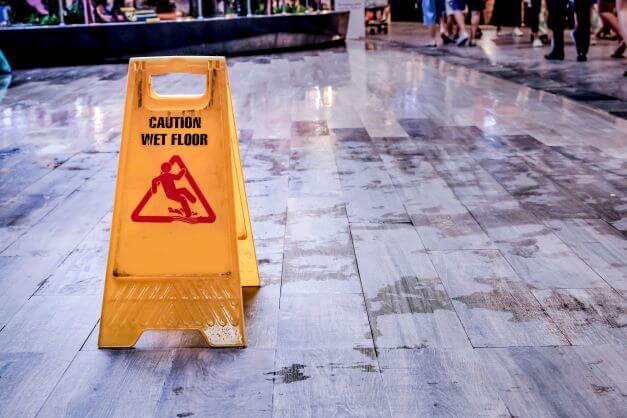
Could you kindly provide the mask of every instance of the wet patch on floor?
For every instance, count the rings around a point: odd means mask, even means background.
[[[310,378],[310,376],[304,374],[302,370],[305,370],[307,366],[300,364],[292,364],[292,365],[284,367],[277,371],[268,373],[266,374],[273,376],[274,382],[282,384],[288,384],[296,382],[301,382],[306,380]]]
[[[527,285],[520,282],[513,282],[501,279],[493,278],[488,279],[474,279],[477,283],[489,286],[494,290],[487,292],[474,292],[467,295],[458,296],[451,298],[455,301],[462,303],[471,309],[486,309],[492,311],[506,312],[511,314],[510,322],[525,322],[546,317],[546,313],[539,307],[531,294]]]
[[[296,121],[292,122],[291,129],[292,136],[296,137],[315,136],[324,136],[329,135],[329,129],[326,121]]]

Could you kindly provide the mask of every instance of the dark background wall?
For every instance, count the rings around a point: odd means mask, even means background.
[[[391,12],[392,21],[412,21],[417,22],[422,21],[422,15],[421,0],[390,0]]]

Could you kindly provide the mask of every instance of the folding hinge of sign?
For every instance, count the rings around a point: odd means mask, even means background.
[[[143,94],[144,74],[144,62],[136,62],[132,64],[134,65],[134,70],[137,74],[136,78],[137,82],[137,96],[138,100],[137,107],[140,108],[142,107]]]
[[[205,108],[207,109],[213,106],[215,89],[217,76],[217,71],[215,67],[209,62],[208,69],[210,75],[207,77],[206,84],[207,82],[206,89],[210,92],[209,99]]]

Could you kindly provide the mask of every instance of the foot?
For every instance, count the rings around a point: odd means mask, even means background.
[[[469,47],[476,47],[477,45],[474,41],[470,40],[469,39],[468,46]]]
[[[548,60],[564,60],[564,54],[562,51],[561,53],[554,51],[553,51],[550,53],[545,55],[545,59]]]
[[[469,41],[469,37],[467,33],[461,33],[457,41],[457,46],[463,46]]]
[[[424,44],[424,47],[430,48],[434,48],[437,47],[437,43],[434,41],[430,41],[432,42],[428,42]]]
[[[586,54],[579,53],[577,57],[577,61],[580,62],[585,62],[587,61],[587,57]]]
[[[441,37],[444,45],[446,45],[450,44],[454,42],[451,38],[444,33],[441,33]]]
[[[622,58],[624,53],[627,48],[625,41],[621,41],[621,42],[617,48],[611,56],[613,58]]]
[[[522,37],[524,34],[522,30],[518,27],[515,27],[512,33],[513,36],[516,37]]]
[[[538,48],[543,47],[543,44],[541,40],[537,38],[533,40],[532,45],[533,48]]]
[[[477,40],[481,39],[483,34],[482,35],[482,31],[481,28],[477,28],[475,35],[475,39]]]

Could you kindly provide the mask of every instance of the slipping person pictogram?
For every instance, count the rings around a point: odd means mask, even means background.
[[[152,194],[157,194],[159,184],[161,184],[167,198],[177,202],[181,205],[181,209],[167,208],[172,213],[176,213],[181,214],[188,218],[190,218],[198,213],[192,212],[188,201],[194,204],[197,200],[194,195],[185,188],[177,188],[174,182],[180,180],[186,175],[186,169],[182,168],[178,174],[171,174],[172,165],[168,162],[164,162],[161,166],[161,174],[153,179],[151,188]]]
[[[180,221],[188,223],[211,223],[215,221],[216,216],[191,174],[179,156],[175,155],[165,162],[161,164],[161,173],[152,179],[150,186],[148,190],[131,215],[131,219],[135,222],[152,222],[163,223],[167,222]],[[168,199],[179,204],[181,208],[167,207],[168,214],[158,215],[143,215],[142,211],[151,198],[159,192],[159,185]],[[191,204],[195,204],[198,200],[202,206],[206,211],[206,216],[198,216],[199,214],[192,210]],[[193,191],[191,191],[184,187],[177,187],[177,183],[183,180],[184,178]],[[172,169],[175,164],[179,167],[178,172],[175,174]]]

